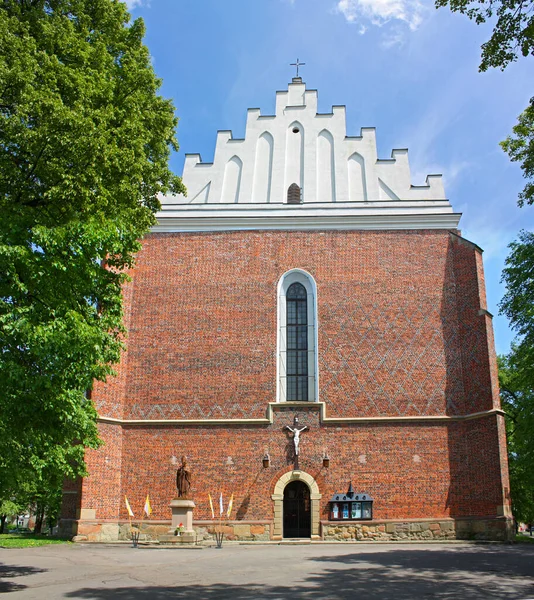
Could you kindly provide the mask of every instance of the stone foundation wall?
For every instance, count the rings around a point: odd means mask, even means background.
[[[130,540],[130,526],[129,522],[113,523],[101,523],[85,521],[70,521],[64,520],[60,526],[61,534],[67,536],[72,535],[74,541],[103,542],[125,541]],[[223,523],[221,527],[227,541],[267,541],[271,539],[272,523],[245,523],[241,522],[233,523]],[[146,541],[157,542],[162,535],[173,535],[171,523],[131,522],[136,527],[141,531],[140,541]],[[219,526],[209,522],[198,522],[193,525],[197,543],[215,541],[215,528]]]
[[[498,519],[449,519],[394,522],[387,521],[351,522],[346,523],[321,521],[321,538],[325,541],[352,542],[428,540],[444,541],[453,539],[464,540],[482,540],[505,541],[513,539],[514,531],[512,519],[500,518]],[[130,540],[130,526],[128,522],[114,523],[101,523],[84,521],[70,522],[64,521],[61,535],[74,535],[74,541],[104,542],[125,541]],[[272,540],[273,522],[258,523],[252,522],[228,522],[221,525],[227,541],[259,542]],[[171,523],[134,523],[141,531],[140,541],[157,542],[160,536],[172,534]],[[200,521],[193,524],[197,543],[215,541],[215,525],[211,522]]]
[[[272,523],[259,524],[251,523],[231,523],[222,526],[222,530],[225,534],[225,539],[232,541],[267,541],[271,540]],[[215,528],[212,524],[199,525],[193,526],[200,539],[207,540],[215,540],[214,534]]]
[[[408,521],[404,522],[382,522],[378,521],[345,523],[321,521],[322,538],[326,541],[352,542],[357,541],[392,541],[415,540],[439,540],[444,541],[452,539],[467,540],[486,540],[505,541],[513,538],[513,524],[512,519],[466,519],[456,520],[452,519]]]

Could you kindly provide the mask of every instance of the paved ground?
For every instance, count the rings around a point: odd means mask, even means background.
[[[422,544],[398,545],[391,544],[323,545],[291,545],[225,546],[221,549],[171,549],[119,547],[87,545],[52,546],[19,550],[0,549],[0,592],[9,593],[5,598],[51,600],[63,598],[109,600],[228,599],[284,598],[301,599],[390,599],[400,600],[417,598],[462,599],[534,599],[534,545],[473,545],[461,543],[448,545]]]

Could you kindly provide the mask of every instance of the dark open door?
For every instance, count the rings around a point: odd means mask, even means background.
[[[293,481],[287,485],[284,491],[283,512],[283,534],[284,538],[307,538],[311,537],[311,521],[310,498],[310,492],[308,486],[300,481]]]

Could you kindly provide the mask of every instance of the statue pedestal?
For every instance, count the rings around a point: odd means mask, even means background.
[[[170,504],[172,512],[172,526],[173,530],[182,523],[184,527],[184,533],[193,533],[193,511],[195,504],[192,500],[184,499],[173,499]]]
[[[196,539],[196,535],[193,529],[193,511],[195,504],[192,500],[182,499],[173,499],[170,504],[172,512],[172,527],[171,532],[167,535],[159,536],[160,542],[167,543],[180,544],[195,543]],[[175,536],[174,531],[181,523],[185,530],[179,535]]]

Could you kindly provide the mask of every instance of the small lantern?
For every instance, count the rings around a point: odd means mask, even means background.
[[[328,468],[330,464],[330,459],[327,452],[325,451],[323,458],[323,467]]]
[[[263,466],[263,468],[268,468],[270,465],[270,457],[268,453],[265,453],[265,454],[262,460]]]

